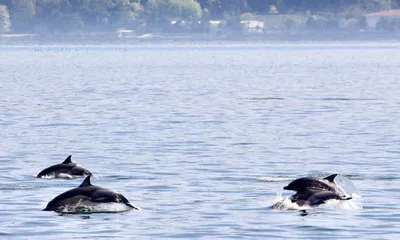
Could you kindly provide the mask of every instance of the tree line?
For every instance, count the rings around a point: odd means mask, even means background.
[[[262,14],[300,14],[306,12],[316,13],[321,12],[329,12],[335,14],[355,6],[362,12],[371,12],[400,7],[400,0],[135,0],[0,0],[0,33],[12,31],[17,32],[30,33],[40,31],[43,27],[48,32],[65,32],[82,30],[93,31],[100,30],[105,31],[120,28],[128,28],[133,29],[145,25],[154,29],[161,28],[171,20],[178,20],[191,21],[217,19],[239,18],[243,13]]]

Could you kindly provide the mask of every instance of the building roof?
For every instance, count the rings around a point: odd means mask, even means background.
[[[377,12],[375,12],[371,13],[365,15],[367,16],[383,16],[381,17],[386,16],[400,16],[400,9],[393,9],[389,10]]]

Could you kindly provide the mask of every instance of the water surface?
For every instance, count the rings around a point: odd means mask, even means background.
[[[399,186],[400,106],[400,44],[394,43],[337,43],[236,44],[226,43],[82,46],[76,45],[0,46],[0,125],[1,129],[0,156],[0,237],[18,239],[73,239],[77,238],[126,239],[318,239],[322,236],[326,239],[398,239],[400,235],[400,190]],[[41,211],[53,197],[80,184],[81,179],[69,180],[35,179],[36,174],[45,167],[61,162],[71,153],[73,161],[89,168],[94,175],[91,183],[119,191],[143,210],[114,214],[63,215]],[[281,189],[293,178],[306,176],[323,176],[331,173],[340,173],[350,178],[360,190],[362,209],[320,208],[303,217],[298,211],[279,211],[269,208],[280,194],[289,195]]]

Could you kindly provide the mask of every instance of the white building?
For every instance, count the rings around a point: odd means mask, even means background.
[[[244,27],[244,31],[246,31],[248,33],[258,34],[259,33],[263,33],[264,29],[264,22],[262,21],[242,21],[240,22]]]

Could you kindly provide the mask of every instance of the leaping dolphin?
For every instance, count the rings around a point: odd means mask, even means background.
[[[80,209],[89,209],[94,208],[98,205],[104,203],[115,203],[120,204],[124,207],[124,211],[133,209],[138,210],[140,209],[130,204],[130,202],[121,194],[108,189],[96,186],[91,184],[90,179],[91,175],[88,175],[79,187],[69,190],[59,195],[49,202],[45,209],[42,211],[69,212],[79,212]]]
[[[41,171],[37,176],[37,178],[47,177],[62,178],[71,178],[85,176],[91,175],[90,171],[84,168],[79,166],[71,161],[71,155],[70,154],[61,164],[57,164],[49,167]]]
[[[346,195],[346,193],[333,181],[338,174],[334,174],[327,177],[321,179],[317,178],[312,178],[308,177],[296,179],[283,188],[285,190],[292,190],[297,192],[291,196],[291,201],[296,203],[300,206],[306,205],[313,206],[317,205],[322,204],[331,199],[344,200],[348,200],[352,198]]]

